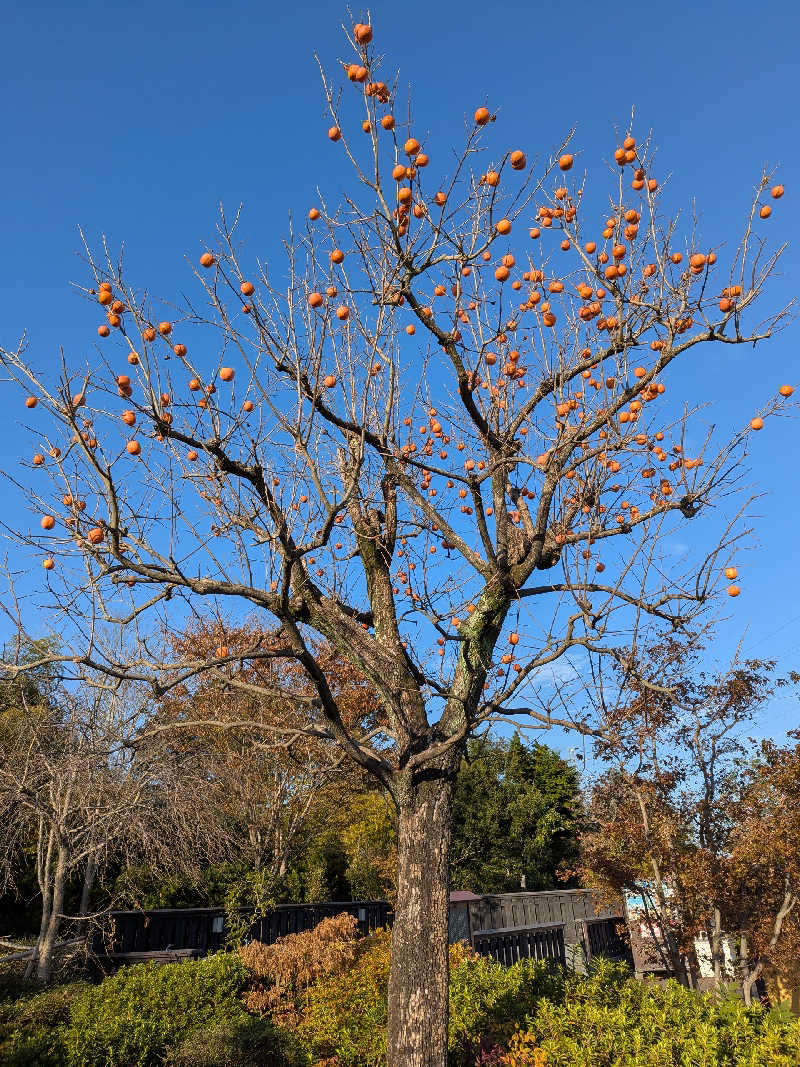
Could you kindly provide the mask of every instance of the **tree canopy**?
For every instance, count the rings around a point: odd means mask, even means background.
[[[509,739],[475,738],[470,741],[458,775],[453,810],[451,868],[452,888],[482,893],[517,891],[523,887],[533,891],[558,886],[558,870],[562,863],[571,863],[577,858],[577,833],[582,809],[577,771],[547,746],[540,744],[526,745],[516,733]]]

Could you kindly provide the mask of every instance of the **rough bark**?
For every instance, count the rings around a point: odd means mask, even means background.
[[[401,794],[398,822],[398,895],[393,932],[389,992],[388,1067],[447,1067],[448,1003],[448,927],[450,823],[454,786],[452,772],[427,772],[433,776],[411,785]]]

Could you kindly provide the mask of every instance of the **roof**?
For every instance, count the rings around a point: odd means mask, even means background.
[[[468,890],[456,891],[451,892],[449,897],[450,903],[459,903],[468,902],[481,899],[479,896]]]

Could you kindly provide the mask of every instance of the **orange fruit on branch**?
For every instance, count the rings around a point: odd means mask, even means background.
[[[560,170],[564,171],[568,171],[573,165],[573,156],[570,154],[563,154],[559,160],[559,166]]]
[[[221,380],[225,382],[229,382],[233,380],[235,373],[234,369],[230,367],[221,367],[219,372],[219,376]]]
[[[771,191],[771,195],[773,199],[780,199],[784,194],[784,187],[781,183],[772,187]]]
[[[55,518],[51,515],[46,515],[41,518],[40,522],[41,528],[47,531],[54,529],[55,524]]]
[[[205,268],[210,268],[215,264],[216,260],[213,254],[209,252],[204,252],[200,257],[200,264]]]
[[[128,453],[133,456],[137,456],[141,454],[141,444],[136,440],[132,440],[127,443],[126,448]]]

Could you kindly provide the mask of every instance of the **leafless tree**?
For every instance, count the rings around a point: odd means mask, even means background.
[[[62,688],[52,706],[7,712],[0,721],[0,851],[5,884],[13,882],[14,866],[21,846],[34,843],[36,878],[43,907],[39,935],[26,972],[49,982],[65,920],[79,919],[72,933],[86,933],[94,883],[110,860],[146,861],[156,872],[194,870],[202,859],[219,853],[224,843],[219,803],[212,805],[208,789],[197,795],[196,767],[184,758],[178,764],[150,741],[143,751],[130,747],[147,718],[146,704],[132,698],[130,686],[109,687],[94,685],[74,693]],[[66,913],[65,896],[71,880],[80,879],[81,891],[77,918]]]
[[[84,644],[73,665],[145,682],[162,693],[201,673],[227,675],[230,665],[284,658],[305,676],[293,692],[298,721],[263,726],[273,744],[288,746],[300,735],[324,738],[374,776],[392,796],[398,812],[398,893],[390,985],[389,1062],[392,1067],[445,1064],[449,821],[455,775],[468,736],[492,720],[597,731],[603,723],[572,712],[554,715],[546,674],[559,659],[576,665],[638,647],[651,627],[686,628],[705,610],[742,531],[731,506],[710,510],[738,489],[749,428],[720,439],[702,421],[699,404],[672,403],[664,385],[674,364],[696,362],[703,345],[759,344],[786,321],[786,308],[755,315],[781,251],[767,252],[761,235],[771,176],[761,176],[736,250],[710,250],[696,228],[663,208],[650,143],[624,139],[617,150],[606,208],[590,206],[589,187],[566,144],[530,165],[522,150],[507,151],[487,109],[478,110],[454,156],[425,144],[418,122],[394,115],[398,94],[380,78],[369,27],[355,27],[343,92],[322,76],[332,124],[325,150],[345,155],[354,178],[338,207],[321,197],[304,227],[289,226],[285,268],[257,264],[239,241],[240,218],[222,214],[216,238],[195,271],[198,295],[163,304],[129,279],[121,258],[86,249],[89,277],[83,293],[105,309],[99,353],[81,364],[64,354],[60,378],[37,373],[23,343],[1,353],[5,369],[37,403],[35,468],[16,480],[51,531],[16,533],[19,546],[48,556],[49,618]],[[194,611],[236,612],[238,606],[278,628],[279,642],[221,643],[214,654],[185,655],[165,662],[150,651],[150,634]],[[377,695],[380,721],[348,726],[311,644],[321,637],[358,670]],[[664,542],[677,527],[693,522],[692,551],[681,566],[668,555]],[[123,626],[136,653],[122,657],[98,629]],[[785,401],[767,401],[762,419]]]

